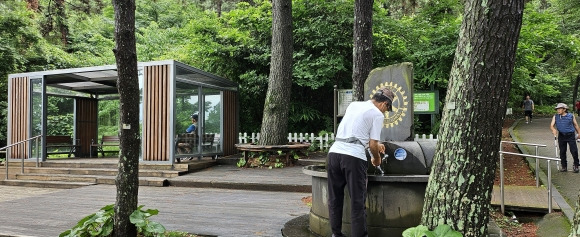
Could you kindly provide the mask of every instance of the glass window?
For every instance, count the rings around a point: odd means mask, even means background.
[[[199,153],[199,139],[197,139],[199,132],[199,86],[194,85],[181,82],[176,82],[175,103],[174,129],[176,136],[176,143],[175,152],[177,157],[192,156]]]

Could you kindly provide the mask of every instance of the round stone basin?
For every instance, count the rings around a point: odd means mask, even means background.
[[[368,232],[369,236],[402,236],[402,232],[408,228],[417,226],[420,223],[424,201],[424,197],[429,175],[395,174],[388,174],[383,176],[379,175],[368,175],[367,198],[366,203]],[[303,168],[303,173],[312,176],[312,206],[309,214],[310,216],[309,226],[311,231],[322,236],[328,236],[332,235],[330,228],[328,208],[328,197],[327,174],[324,166],[320,165],[312,165]],[[350,232],[350,200],[348,192],[348,188],[345,188],[345,197],[343,213],[343,228],[342,232],[348,236]]]

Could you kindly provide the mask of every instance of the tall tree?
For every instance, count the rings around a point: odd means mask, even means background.
[[[575,214],[573,218],[573,221],[570,232],[570,237],[576,237],[580,236],[580,193],[579,191],[578,199],[576,203],[575,210]]]
[[[138,202],[138,181],[140,142],[139,133],[139,96],[136,47],[135,30],[135,0],[113,0],[115,15],[115,34],[116,46],[114,50],[117,68],[118,76],[117,86],[119,94],[120,106],[120,154],[118,168],[118,174],[115,181],[117,189],[115,208],[114,227],[114,235],[120,237],[128,237],[137,235],[136,227],[130,222],[129,217],[134,210],[136,210]]]
[[[29,9],[36,12],[39,10],[39,1],[37,0],[27,0],[27,5],[28,9]]]
[[[56,22],[58,29],[60,33],[61,41],[63,46],[67,46],[68,38],[68,29],[67,18],[65,2],[64,0],[55,0],[56,14]]]
[[[270,71],[267,94],[264,104],[264,109],[259,144],[264,145],[282,145],[287,144],[287,137],[288,115],[292,82],[292,65],[293,45],[292,22],[292,0],[272,0],[272,32],[271,55]]]
[[[353,94],[354,100],[359,101],[364,100],[364,83],[372,69],[373,64],[372,59],[372,20],[373,0],[355,0],[354,12],[353,41],[353,70],[352,74],[353,90]]]
[[[484,236],[487,232],[491,196],[500,144],[502,124],[504,119],[511,82],[522,19],[524,4],[523,0],[508,1],[498,0],[483,1],[479,0],[466,0],[464,8],[464,18],[460,29],[460,33],[450,77],[437,146],[423,207],[422,224],[432,229],[441,224],[447,224],[467,237],[472,236]]]

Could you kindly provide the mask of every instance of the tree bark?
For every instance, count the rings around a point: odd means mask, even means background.
[[[575,208],[575,214],[573,218],[572,229],[571,227],[570,235],[568,235],[572,237],[576,237],[580,236],[580,193],[579,193]]]
[[[577,100],[578,96],[578,87],[580,84],[580,74],[578,74],[575,80],[574,86],[573,89],[573,96],[572,105],[575,106],[576,100]],[[574,111],[575,110],[577,109],[574,107]]]
[[[138,201],[138,187],[139,155],[140,149],[139,126],[139,96],[137,62],[135,31],[135,0],[113,0],[115,12],[115,33],[116,47],[114,50],[116,60],[118,75],[118,80],[117,84],[120,100],[120,155],[118,167],[119,171],[115,181],[117,189],[115,208],[114,229],[114,235],[120,237],[133,236],[137,235],[136,227],[129,221],[129,217],[137,207]]]
[[[266,98],[264,104],[264,109],[259,144],[264,145],[283,145],[288,143],[287,134],[288,118],[292,81],[293,44],[292,23],[292,0],[272,0],[272,44],[269,83]]]
[[[372,59],[372,14],[373,0],[355,0],[354,12],[353,41],[353,71],[352,75],[353,91],[353,100],[358,101],[364,100],[364,84],[373,66]]]
[[[515,59],[515,55],[522,21],[523,0],[510,1],[494,0],[484,2],[476,0],[467,0],[465,4],[464,15],[450,77],[436,151],[425,198],[422,219],[422,224],[432,229],[441,224],[447,224],[467,237],[472,236],[484,236],[487,232],[491,196],[499,150],[502,126],[505,116]]]
[[[222,12],[222,7],[223,1],[221,0],[216,0],[216,11],[219,19],[220,16],[221,18]]]
[[[35,12],[38,12],[39,10],[39,1],[37,0],[26,0],[27,4],[27,8]]]
[[[580,193],[579,191],[578,199],[576,203],[575,210],[575,214],[573,218],[573,220],[572,227],[570,232],[570,236],[575,237],[576,237],[580,236]],[[577,96],[578,86],[580,82],[580,73],[576,78],[573,97],[574,95],[574,104]]]
[[[63,0],[55,0],[56,14],[57,15],[56,19],[56,23],[61,36],[61,40],[62,44],[66,47],[68,42],[68,30],[66,10],[65,5],[65,1]]]

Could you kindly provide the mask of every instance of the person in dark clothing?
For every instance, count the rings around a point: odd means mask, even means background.
[[[351,201],[351,231],[350,236],[359,237],[368,235],[365,205],[367,186],[367,170],[368,164],[364,146],[370,147],[371,162],[375,167],[381,164],[379,153],[384,153],[385,148],[383,144],[379,142],[384,120],[384,112],[392,110],[393,92],[387,88],[382,87],[372,96],[371,100],[352,102],[347,109],[345,115],[338,128],[336,139],[329,150],[327,170],[328,179],[328,197],[329,219],[333,236],[345,236],[342,232],[342,222],[345,187],[348,187]]]
[[[568,113],[568,106],[563,103],[558,103],[555,108],[557,112],[554,116],[551,122],[551,129],[553,134],[558,140],[558,144],[560,151],[561,167],[560,172],[567,172],[567,146],[569,146],[574,161],[573,170],[575,173],[579,173],[579,167],[578,150],[577,146],[576,141],[577,134],[580,134],[580,128],[578,125],[574,115],[572,113]]]
[[[522,103],[522,107],[524,110],[524,112],[526,120],[526,125],[528,122],[532,122],[532,115],[534,108],[534,102],[531,100],[529,95],[527,95],[525,100]]]

